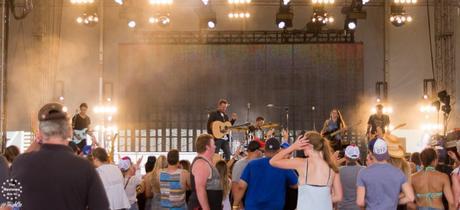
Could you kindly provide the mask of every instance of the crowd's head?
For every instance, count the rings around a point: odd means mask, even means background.
[[[260,127],[260,126],[264,125],[265,119],[262,117],[260,116],[256,118],[256,127]]]
[[[81,103],[79,107],[80,109],[80,113],[85,114],[86,114],[88,109],[88,105],[86,103],[82,103],[82,105]]]
[[[18,147],[13,145],[12,145],[7,147],[4,153],[4,155],[6,159],[9,163],[12,163],[16,157],[20,154],[20,151]]]
[[[64,106],[58,103],[48,103],[42,107],[38,113],[39,125],[39,138],[45,143],[55,143],[68,144],[67,139],[71,137],[72,131],[68,117]]]
[[[359,148],[355,145],[351,145],[347,146],[344,152],[345,157],[348,164],[352,164],[356,163],[359,159],[360,157],[360,152]]]
[[[433,166],[437,165],[437,158],[438,160],[437,154],[435,150],[431,148],[425,148],[420,154],[420,158],[423,166],[426,167]]]
[[[311,156],[315,154],[313,153],[320,153],[323,158],[333,170],[337,172],[338,168],[334,162],[332,158],[331,148],[328,141],[319,133],[315,131],[309,131],[304,134],[304,135],[308,141],[309,144],[305,147],[304,148],[304,154],[307,156]]]
[[[147,162],[145,164],[145,169],[147,173],[153,170],[154,166],[155,166],[156,158],[155,156],[150,156],[147,158]]]
[[[197,153],[211,157],[214,153],[216,148],[213,136],[209,134],[202,134],[198,136],[196,140],[196,149]]]
[[[179,151],[175,149],[171,150],[167,153],[167,160],[168,164],[174,166],[178,165],[179,161]]]
[[[376,139],[371,140],[368,145],[368,149],[369,153],[368,158],[368,162],[372,163],[373,162],[380,162],[387,161],[390,157],[388,152],[388,148],[387,144],[383,139],[379,138],[374,138]]]
[[[97,167],[99,167],[101,165],[109,162],[109,157],[105,149],[101,148],[94,148],[96,149],[92,150],[92,156],[93,164]],[[126,166],[125,164],[124,166]]]

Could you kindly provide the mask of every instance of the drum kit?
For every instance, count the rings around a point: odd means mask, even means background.
[[[254,140],[265,140],[273,136],[275,130],[280,129],[282,129],[281,128],[280,124],[276,123],[268,122],[258,127],[251,125],[240,126],[233,128],[229,129],[234,132],[244,133],[245,138],[246,142],[248,142]]]

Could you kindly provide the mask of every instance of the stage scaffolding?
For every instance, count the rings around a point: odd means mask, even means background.
[[[248,44],[294,44],[317,43],[354,43],[354,33],[349,31],[341,30],[328,30],[317,32],[311,32],[303,30],[287,30],[283,31],[153,31],[147,31],[139,32],[139,37],[144,43],[165,44]]]

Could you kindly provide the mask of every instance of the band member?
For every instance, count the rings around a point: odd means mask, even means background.
[[[265,119],[261,116],[260,116],[256,118],[256,120],[255,125],[253,125],[249,126],[249,130],[250,134],[253,138],[253,140],[262,140],[262,141],[269,138],[273,136],[274,132],[274,129],[267,129],[262,127],[265,125]]]
[[[224,99],[220,99],[218,103],[217,110],[209,114],[207,125],[207,130],[209,134],[213,135],[212,128],[212,123],[215,121],[219,121],[224,122],[229,121],[232,125],[236,122],[237,117],[236,113],[233,113],[230,121],[229,118],[226,113],[228,105],[228,101]],[[215,143],[216,147],[215,153],[220,153],[218,152],[222,149],[224,153],[224,158],[225,160],[229,160],[231,154],[229,141],[229,137],[230,136],[226,135],[221,139],[215,139]]]
[[[341,132],[338,133],[334,135],[330,135],[337,131],[346,129],[346,125],[344,120],[339,110],[337,109],[333,109],[330,113],[330,118],[325,121],[323,127],[321,131],[322,136],[326,137],[330,142],[331,147],[335,150],[333,151],[342,150],[342,146],[341,142],[342,138]]]
[[[380,135],[383,135],[386,131],[386,127],[387,129],[390,123],[390,120],[388,115],[383,114],[383,105],[379,104],[377,105],[376,106],[376,114],[374,114],[369,117],[367,130],[366,133],[368,136],[373,135],[380,133]]]
[[[86,103],[82,103],[79,108],[79,112],[75,115],[73,116],[72,121],[73,137],[72,141],[77,145],[80,151],[80,152],[84,150],[83,149],[87,144],[87,134],[90,135],[93,142],[93,144],[97,144],[96,139],[92,132],[90,128],[91,121],[89,116],[87,114],[88,106]]]

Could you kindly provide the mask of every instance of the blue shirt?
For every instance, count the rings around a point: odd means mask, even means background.
[[[297,184],[297,177],[294,172],[295,171],[276,168],[269,164],[269,158],[263,158],[250,161],[242,174],[241,179],[247,183],[247,188],[245,202],[245,210],[282,210],[285,202],[285,195],[287,187]]]
[[[366,209],[371,210],[382,210],[397,209],[399,199],[399,195],[401,191],[402,185],[407,182],[407,179],[403,172],[397,168],[389,164],[381,164],[377,163],[370,166],[360,171],[357,178],[357,187],[365,187],[365,197]]]

